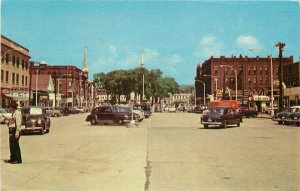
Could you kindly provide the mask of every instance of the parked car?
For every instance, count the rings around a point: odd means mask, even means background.
[[[168,111],[171,112],[176,112],[176,107],[174,106],[169,106],[169,107]]]
[[[57,107],[54,109],[60,110],[61,114],[64,116],[68,116],[70,113],[68,109],[69,108],[63,107]]]
[[[277,121],[278,124],[289,124],[290,122],[290,116],[289,116],[290,114],[298,111],[299,110],[299,106],[291,106],[293,107],[288,107],[286,108],[281,112],[275,114],[272,118],[273,121]]]
[[[21,109],[22,117],[22,125],[26,126],[24,127],[26,128],[22,128],[22,132],[39,132],[40,134],[49,133],[50,129],[51,122],[49,117],[48,116],[43,110],[41,107],[24,107]]]
[[[239,108],[238,109],[238,113],[242,115],[243,116],[248,118],[249,117],[255,117],[253,118],[257,117],[258,113],[257,109],[254,107],[241,107]]]
[[[205,105],[201,106],[196,106],[194,109],[194,113],[203,113],[203,111],[207,109],[207,106],[203,106]]]
[[[125,106],[100,106],[102,107],[97,107],[92,110],[91,114],[88,115],[86,119],[86,121],[91,123],[91,125],[95,125],[100,123],[105,124],[124,124],[130,122],[132,118],[135,120],[138,118],[138,115],[134,114],[130,108]]]
[[[142,109],[137,108],[133,108],[132,112],[133,111],[138,117],[137,119],[139,122],[142,121],[145,117],[144,111],[140,110]]]
[[[5,123],[6,125],[11,117],[12,113],[7,110],[3,108],[0,108],[0,123]]]
[[[194,106],[187,106],[186,109],[187,112],[194,112]]]
[[[47,107],[49,108],[45,108],[45,111],[48,116],[55,117],[61,117],[62,116],[62,112],[61,111],[57,109],[52,107]]]
[[[289,114],[288,119],[287,117],[287,122],[290,124],[294,124],[298,126],[299,128],[300,124],[300,106],[295,106],[295,109],[290,113]]]
[[[200,119],[202,125],[203,123],[205,129],[209,127],[209,125],[213,125],[225,128],[229,125],[237,125],[237,127],[239,127],[241,122],[242,115],[236,112],[235,109],[228,106],[218,106],[214,107],[211,107],[207,110],[209,110],[209,113],[205,114],[202,115]]]
[[[272,109],[271,106],[269,106],[265,108],[264,111],[266,114],[271,114]],[[273,107],[274,114],[278,113],[278,107],[276,106]]]

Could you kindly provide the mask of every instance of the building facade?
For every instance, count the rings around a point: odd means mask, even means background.
[[[14,41],[2,35],[1,36],[1,62],[0,66],[1,71],[0,76],[0,107],[7,107],[11,100],[17,101],[21,105],[29,105],[29,83],[30,85],[29,78],[29,60],[30,58],[28,49]]]
[[[284,101],[286,104],[286,106],[289,106],[300,105],[300,65],[299,67],[300,63],[299,61],[292,64],[290,64],[283,66],[283,80],[285,84],[284,95]]]
[[[263,58],[259,57],[244,57],[240,55],[239,57],[234,56],[228,57],[221,56],[220,58],[216,58],[212,57],[200,65],[197,65],[195,81],[197,103],[203,102],[204,82],[206,87],[205,93],[216,99],[222,99],[223,93],[231,99],[236,99],[236,93],[239,104],[257,106],[260,111],[261,111],[270,104],[271,86],[271,58],[267,57]],[[279,95],[279,58],[272,58],[273,72],[273,82],[274,104],[276,106]],[[283,66],[285,66],[293,63],[293,56],[283,58]],[[235,90],[237,86],[237,93]]]
[[[31,62],[31,76],[36,75],[34,76],[43,75],[51,75],[54,85],[54,93],[55,97],[53,106],[67,106],[71,107],[76,106],[86,106],[92,104],[93,98],[92,93],[93,89],[91,84],[88,80],[88,75],[81,70],[75,66],[61,65],[56,65],[52,66],[44,63]],[[30,87],[31,90],[34,91],[36,87]],[[30,79],[33,80],[33,78]]]

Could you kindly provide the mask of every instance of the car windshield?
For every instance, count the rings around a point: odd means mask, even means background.
[[[7,113],[7,111],[5,109],[1,108],[0,109],[0,113]]]
[[[120,107],[119,106],[118,111],[123,112],[131,112],[131,109],[128,107]]]
[[[299,112],[299,108],[293,108],[292,107],[291,112]]]
[[[30,114],[33,115],[42,114],[42,108],[30,108]]]
[[[211,113],[216,113],[223,114],[224,113],[224,109],[222,108],[210,108],[209,111]]]

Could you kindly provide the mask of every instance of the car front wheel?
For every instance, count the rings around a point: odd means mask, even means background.
[[[91,125],[96,125],[96,119],[94,118],[93,117],[90,121]]]

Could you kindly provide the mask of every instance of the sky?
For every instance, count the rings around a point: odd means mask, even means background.
[[[27,1],[23,0],[3,0],[1,4],[1,34],[29,49],[32,61],[45,61],[50,65],[74,65],[82,69],[84,48],[88,49],[87,54],[89,77],[92,81],[94,73],[102,72],[106,73],[114,70],[125,69],[132,69],[140,66],[142,52],[144,56],[144,65],[149,70],[158,68],[163,71],[163,75],[173,77],[180,85],[193,84],[197,65],[212,57],[241,55],[266,57],[266,53],[261,51],[250,52],[249,48],[262,48],[274,57],[278,57],[278,48],[273,46],[278,42],[286,43],[283,56],[293,56],[295,62],[300,60],[300,1],[180,1],[100,1],[92,0],[88,1],[78,0],[74,1],[42,0]]]

